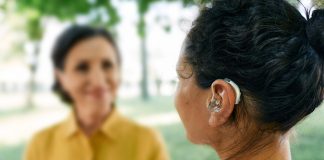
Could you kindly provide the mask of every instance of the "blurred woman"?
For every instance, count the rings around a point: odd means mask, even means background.
[[[291,159],[290,147],[288,138],[289,132],[294,126],[317,108],[323,100],[324,68],[324,10],[320,9],[313,12],[312,17],[305,18],[292,6],[284,0],[215,0],[213,3],[201,10],[198,17],[195,21],[184,42],[176,70],[179,77],[179,83],[175,100],[176,107],[187,131],[187,136],[192,143],[206,144],[214,148],[220,159],[259,160],[269,159],[274,160],[287,160]]]
[[[56,42],[52,55],[52,59],[55,70],[56,81],[53,88],[59,95],[63,101],[69,104],[72,108],[72,112],[67,119],[36,134],[30,143],[27,149],[25,159],[28,160],[132,160],[166,160],[168,157],[160,136],[153,130],[135,123],[122,116],[118,111],[115,102],[118,90],[121,80],[121,58],[117,46],[112,37],[107,31],[86,26],[72,26],[62,33]]]

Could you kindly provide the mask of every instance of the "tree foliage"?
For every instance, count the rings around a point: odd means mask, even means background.
[[[114,6],[111,0],[50,0],[46,1],[42,0],[19,0],[14,2],[17,4],[16,10],[21,13],[27,20],[27,25],[26,29],[31,40],[40,38],[42,34],[42,27],[40,27],[41,21],[42,16],[50,16],[58,18],[60,20],[67,20],[74,21],[78,15],[88,14],[90,11],[95,10],[100,8],[104,10],[109,17],[109,20],[103,24],[99,22],[99,24],[104,26],[111,27],[119,23],[121,18],[118,12],[118,8]],[[134,1],[137,5],[139,18],[137,28],[138,28],[138,32],[141,37],[145,35],[145,15],[149,10],[151,6],[155,3],[162,2],[181,2],[184,7],[192,5],[200,4],[204,4],[213,1],[211,0],[123,0],[126,1]],[[324,0],[314,0],[315,5],[323,7],[324,5]],[[10,0],[4,0],[4,3],[0,7],[1,9],[5,9],[5,3]],[[298,3],[298,0],[290,0],[288,1],[294,4]]]
[[[17,5],[16,10],[24,16],[27,20],[27,25],[26,29],[31,40],[40,38],[42,34],[42,27],[40,27],[41,23],[41,18],[45,16],[55,17],[62,21],[65,20],[74,21],[78,15],[83,15],[87,14],[92,11],[100,8],[104,10],[109,17],[108,22],[103,23],[98,20],[100,25],[108,27],[114,26],[119,23],[121,18],[118,12],[118,7],[114,6],[111,0],[51,0],[47,1],[41,0],[20,0],[15,2]],[[137,5],[139,18],[137,27],[140,38],[145,35],[145,15],[149,10],[152,4],[164,1],[167,2],[175,2],[179,1],[185,6],[209,2],[211,0],[133,0]]]
[[[324,8],[324,0],[314,0],[315,5],[320,8]]]
[[[51,0],[47,1],[41,0],[20,0],[15,2],[16,4],[16,11],[22,14],[26,20],[26,30],[28,35],[31,40],[39,40],[42,36],[43,29],[42,31],[41,23],[42,17],[55,17],[60,20],[64,21],[65,20],[74,21],[78,15],[84,15],[94,10],[102,9],[106,15],[109,15],[109,21],[102,25],[109,27],[116,25],[120,20],[120,16],[118,15],[117,8],[113,6],[110,0],[95,0],[91,1],[87,0]]]

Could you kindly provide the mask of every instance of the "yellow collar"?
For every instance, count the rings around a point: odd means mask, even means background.
[[[122,131],[122,129],[127,121],[127,119],[122,116],[117,110],[114,106],[112,109],[112,110],[98,131],[103,133],[106,136],[114,140],[115,138],[116,140]],[[64,123],[64,125],[63,129],[67,138],[72,136],[78,133],[81,133],[81,131],[76,120],[76,117],[74,112],[71,112],[71,113],[68,117]]]

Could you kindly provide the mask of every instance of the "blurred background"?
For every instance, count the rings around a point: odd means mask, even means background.
[[[124,114],[138,122],[157,128],[165,138],[172,160],[213,160],[216,156],[213,150],[205,146],[195,146],[187,141],[183,127],[173,105],[173,95],[177,84],[175,67],[182,42],[199,10],[199,4],[204,3],[208,5],[210,0],[65,0],[0,0],[0,160],[21,160],[26,144],[34,133],[65,118],[69,112],[69,107],[65,106],[51,91],[51,86],[53,82],[53,70],[50,58],[52,46],[57,36],[68,26],[74,23],[105,27],[113,33],[117,41],[122,54],[123,62],[122,72],[123,76],[123,83],[119,92],[118,107]],[[320,107],[310,116],[296,127],[294,136],[292,140],[292,154],[294,160],[324,160],[324,108]],[[309,9],[324,6],[324,0],[301,0],[302,4],[295,0],[290,0],[290,2],[304,13],[304,7]]]

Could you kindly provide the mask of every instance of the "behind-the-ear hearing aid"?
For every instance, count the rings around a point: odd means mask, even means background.
[[[227,78],[225,78],[224,81],[230,84],[233,88],[235,92],[235,96],[236,94],[235,99],[235,104],[239,104],[241,95],[240,89],[236,83],[235,83],[231,80]]]

